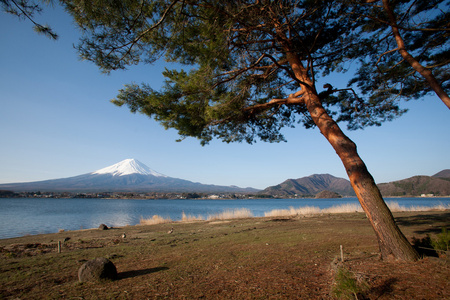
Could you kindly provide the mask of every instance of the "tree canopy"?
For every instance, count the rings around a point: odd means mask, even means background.
[[[177,129],[182,137],[193,136],[205,143],[216,137],[227,142],[244,141],[251,143],[258,139],[271,142],[285,140],[280,130],[284,126],[292,127],[298,122],[308,128],[316,126],[302,104],[302,93],[299,89],[299,79],[295,75],[286,56],[290,51],[299,56],[312,80],[312,89],[321,91],[322,103],[337,122],[345,121],[350,130],[380,124],[406,112],[397,105],[403,99],[418,98],[431,91],[395,50],[396,46],[383,7],[376,0],[368,4],[351,1],[186,1],[101,1],[62,1],[85,33],[78,47],[81,56],[96,63],[105,72],[125,68],[130,64],[151,63],[161,58],[187,66],[185,70],[166,70],[163,74],[167,79],[161,90],[155,90],[148,84],[128,84],[113,101],[116,105],[127,105],[132,112],[140,112],[152,117],[165,126]],[[425,4],[402,0],[396,1],[394,9],[407,33],[406,38],[409,47],[418,59],[432,65],[438,79],[448,88],[448,17],[448,11],[443,11],[442,0],[429,1]],[[317,79],[336,71],[347,71],[350,62],[357,60],[360,65],[348,88],[336,86],[329,82],[326,90],[316,86]],[[432,10],[433,19],[427,16]]]
[[[165,70],[166,83],[161,90],[155,90],[148,84],[130,84],[120,91],[113,103],[128,106],[132,112],[141,112],[154,118],[165,126],[177,129],[182,137],[195,136],[205,143],[216,137],[228,142],[239,141],[253,142],[258,139],[271,142],[285,140],[279,129],[286,126],[291,127],[298,122],[304,124],[307,128],[315,126],[303,105],[299,88],[299,80],[295,75],[286,56],[291,51],[297,54],[306,67],[308,75],[313,79],[311,88],[317,91],[316,79],[335,71],[344,70],[346,62],[359,58],[364,63],[354,80],[363,93],[367,93],[379,80],[364,81],[373,74],[363,73],[367,69],[364,60],[378,54],[374,51],[367,51],[370,47],[366,34],[367,18],[361,18],[371,8],[364,5],[348,5],[347,1],[161,1],[110,1],[97,6],[95,1],[64,1],[85,34],[78,48],[83,58],[93,61],[105,72],[124,68],[128,65],[142,62],[151,63],[161,58],[188,66],[183,70]],[[328,90],[321,93],[323,104],[336,121],[345,121],[350,129],[380,124],[386,120],[390,120],[404,112],[393,99],[395,92],[376,89],[366,98],[345,87],[334,87],[331,81],[327,86]],[[389,84],[389,80],[383,79],[384,83]]]
[[[359,57],[360,66],[355,77],[351,79],[350,85],[356,85],[363,95],[367,95],[374,101],[380,98],[387,98],[393,101],[417,99],[433,91],[437,94],[450,110],[450,99],[447,92],[450,87],[450,72],[449,68],[450,56],[450,21],[449,1],[436,0],[424,1],[396,0],[397,1],[381,0],[364,4],[365,10],[361,16],[367,21],[363,25],[365,35],[364,42],[361,47],[365,53]]]

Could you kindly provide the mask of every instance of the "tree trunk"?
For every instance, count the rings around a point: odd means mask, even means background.
[[[391,212],[385,203],[375,182],[359,155],[358,155],[356,146],[340,129],[336,123],[327,113],[323,107],[317,95],[311,94],[306,101],[306,106],[316,124],[322,133],[333,147],[343,163],[353,188],[377,236],[379,246],[381,253],[382,259],[390,260],[416,261],[419,257],[417,253],[397,226]]]
[[[324,108],[319,97],[312,81],[309,77],[299,58],[291,52],[287,52],[287,58],[296,76],[301,82],[301,87],[304,91],[303,96],[304,102],[314,122],[332,146],[342,161],[354,190],[362,207],[366,214],[375,232],[377,237],[382,259],[389,260],[415,261],[419,258],[418,254],[411,245],[396,224],[392,214],[385,203],[377,186],[374,180],[357,152],[356,146],[341,130],[337,124],[329,115]]]

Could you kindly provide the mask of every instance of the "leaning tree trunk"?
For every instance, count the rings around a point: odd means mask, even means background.
[[[306,70],[297,56],[291,52],[287,52],[287,57],[296,77],[302,82],[301,87],[304,92],[303,95],[304,102],[314,122],[332,146],[342,161],[354,190],[362,207],[366,214],[376,234],[382,258],[388,260],[416,261],[419,257],[417,253],[397,226],[391,212],[385,203],[377,186],[374,180],[357,152],[356,146],[341,130],[337,124],[330,116],[324,108],[318,95],[314,88],[312,80],[309,78]]]
[[[385,203],[377,186],[374,180],[357,152],[356,146],[340,129],[336,123],[327,113],[323,107],[317,95],[311,94],[305,99],[307,108],[316,124],[322,133],[333,147],[343,163],[353,188],[377,236],[379,246],[383,260],[394,260],[413,261],[418,259],[418,255],[396,224],[391,212]]]

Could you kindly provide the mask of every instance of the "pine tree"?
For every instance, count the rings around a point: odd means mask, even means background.
[[[333,82],[327,83],[321,93],[316,85],[319,77],[325,77],[333,72],[345,69],[346,61],[367,58],[366,48],[358,45],[367,45],[367,19],[360,17],[368,11],[366,5],[350,5],[351,1],[315,0],[285,1],[264,0],[254,1],[220,1],[216,0],[96,1],[69,0],[62,2],[85,34],[78,47],[81,57],[94,62],[105,72],[121,69],[133,64],[154,62],[160,58],[186,66],[185,69],[166,70],[163,74],[167,79],[160,91],[147,84],[127,84],[112,102],[120,106],[125,105],[133,112],[139,112],[153,118],[167,128],[175,128],[182,138],[197,137],[203,145],[215,138],[228,142],[283,141],[282,128],[301,123],[307,128],[317,127],[339,156],[346,170],[355,192],[375,231],[383,258],[410,261],[419,257],[396,225],[371,175],[357,152],[356,146],[340,129],[337,122],[344,122],[352,129],[379,124],[403,114],[397,102],[388,97],[375,98],[358,96],[357,91],[344,87],[336,87]],[[356,76],[374,85],[378,83],[369,80],[370,74],[362,74],[362,70]]]

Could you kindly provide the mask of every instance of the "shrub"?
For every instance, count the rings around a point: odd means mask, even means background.
[[[450,234],[447,230],[446,228],[442,228],[442,232],[436,236],[436,239],[432,239],[431,242],[432,245],[435,250],[449,251],[450,238]]]
[[[432,245],[432,241],[429,235],[425,237],[420,239],[418,239],[414,237],[412,239],[412,245],[421,256],[427,256],[438,257],[438,253],[434,250],[434,246]]]
[[[335,284],[332,290],[332,294],[335,298],[340,299],[363,299],[363,295],[369,288],[369,286],[365,280],[361,279],[357,280],[352,272],[342,267],[337,270],[335,280]]]

